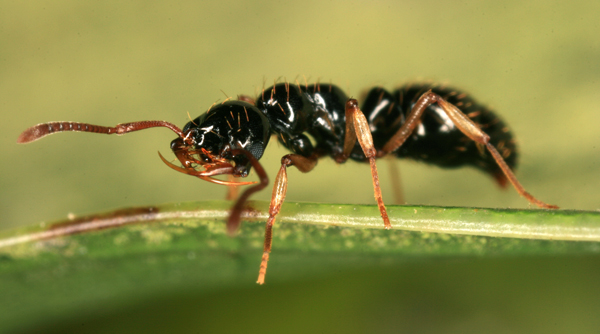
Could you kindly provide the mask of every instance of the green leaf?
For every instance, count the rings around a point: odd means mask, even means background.
[[[22,330],[60,319],[67,319],[82,308],[91,310],[107,303],[117,310],[133,300],[184,291],[197,293],[255,285],[262,249],[264,226],[268,210],[268,202],[251,202],[238,236],[232,238],[227,235],[224,222],[231,203],[223,201],[171,204],[154,207],[129,209],[37,226],[5,233],[0,241],[0,301],[0,331]],[[285,203],[277,220],[265,286],[281,284],[305,277],[315,277],[358,268],[383,268],[387,266],[442,257],[473,256],[497,257],[504,256],[596,254],[600,252],[600,218],[599,212],[489,209],[410,206],[389,206],[388,211],[394,230],[384,230],[377,206],[297,203]]]

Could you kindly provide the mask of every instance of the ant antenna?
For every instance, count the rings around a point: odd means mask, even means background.
[[[17,143],[27,143],[32,142],[54,133],[70,131],[81,132],[86,132],[106,134],[113,134],[122,135],[131,132],[142,130],[153,127],[165,127],[170,129],[185,141],[190,139],[186,139],[181,129],[173,124],[165,121],[141,121],[139,122],[123,123],[119,124],[114,127],[107,127],[85,123],[73,122],[51,122],[38,124],[27,129],[21,133],[17,140]]]

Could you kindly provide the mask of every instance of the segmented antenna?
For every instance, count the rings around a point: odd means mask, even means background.
[[[27,143],[32,142],[54,133],[69,131],[88,132],[106,134],[115,134],[120,135],[153,127],[166,127],[177,133],[180,137],[185,139],[181,129],[171,123],[164,121],[141,121],[139,122],[135,122],[118,124],[114,127],[108,127],[84,123],[72,122],[56,122],[42,123],[31,127],[22,132],[18,138],[16,143]]]

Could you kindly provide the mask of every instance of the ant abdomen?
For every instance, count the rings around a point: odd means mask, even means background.
[[[455,106],[490,137],[490,143],[498,149],[509,167],[515,169],[517,162],[517,148],[510,130],[500,118],[487,108],[478,103],[467,94],[448,87],[425,84],[411,84],[399,88],[392,93],[380,87],[373,88],[368,92],[361,109],[368,121],[372,133],[375,148],[380,151],[403,124],[420,97],[430,90]],[[454,168],[464,166],[473,166],[493,176],[502,187],[506,184],[506,179],[494,158],[475,142],[465,135],[453,122],[438,104],[430,104],[425,110],[416,128],[399,149],[393,153],[398,157],[416,160],[446,168]],[[363,152],[357,144],[350,158],[358,161],[365,160]]]

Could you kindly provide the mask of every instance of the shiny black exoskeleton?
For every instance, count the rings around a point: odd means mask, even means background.
[[[517,163],[516,144],[508,128],[495,114],[475,101],[466,94],[447,87],[442,87],[425,84],[403,86],[391,93],[381,88],[374,88],[368,93],[362,106],[362,110],[370,124],[375,146],[379,150],[399,128],[419,97],[430,89],[452,104],[456,106],[485,132],[490,136],[490,143],[499,150],[507,164],[513,169]],[[499,182],[504,182],[502,172],[495,160],[481,147],[462,133],[453,123],[439,105],[434,104],[429,106],[421,119],[421,122],[411,136],[394,154],[401,158],[409,158],[448,168],[457,167],[468,165],[474,166],[494,176]],[[353,151],[351,158],[361,160],[364,156],[359,147]]]
[[[321,85],[317,84],[303,87],[289,84],[278,84],[264,91],[259,97],[256,102],[257,107],[266,115],[273,127],[273,132],[283,144],[294,153],[306,156],[314,154],[319,156],[330,155],[335,158],[342,153],[345,131],[345,104],[349,98],[338,87],[331,85]],[[314,146],[307,135],[312,136],[315,141]]]
[[[243,101],[230,101],[214,106],[205,114],[186,124],[182,132],[194,137],[197,149],[202,148],[218,156],[235,161],[238,176],[247,176],[250,166],[245,156],[230,156],[226,153],[233,148],[242,148],[251,152],[255,158],[260,159],[267,145],[271,134],[276,135],[279,141],[292,152],[307,157],[330,156],[337,161],[341,160],[345,135],[345,104],[348,98],[339,87],[328,84],[317,84],[302,86],[280,83],[263,91],[253,105]],[[380,87],[372,88],[366,96],[361,109],[367,119],[373,136],[374,146],[378,151],[396,133],[419,97],[430,89],[458,108],[491,137],[490,142],[499,150],[509,167],[515,168],[517,156],[515,143],[506,125],[493,113],[466,95],[450,88],[426,84],[405,85],[391,93]],[[504,186],[505,180],[500,169],[492,157],[459,130],[437,104],[428,107],[418,126],[407,141],[394,153],[397,157],[417,160],[447,168],[465,166],[474,166],[493,176]],[[356,161],[367,161],[358,142],[349,158]],[[201,158],[208,163],[210,156],[201,154]]]
[[[235,162],[236,176],[245,177],[249,174],[250,163],[246,155],[233,155],[229,152],[234,149],[244,149],[250,152],[257,160],[261,158],[270,139],[271,129],[268,118],[253,105],[242,101],[227,101],[213,107],[206,113],[187,123],[182,130],[185,135],[193,138],[197,150],[205,149],[197,153],[204,163],[211,163],[214,156]],[[175,151],[178,146],[185,146],[183,138],[177,138],[171,142],[171,148]]]

